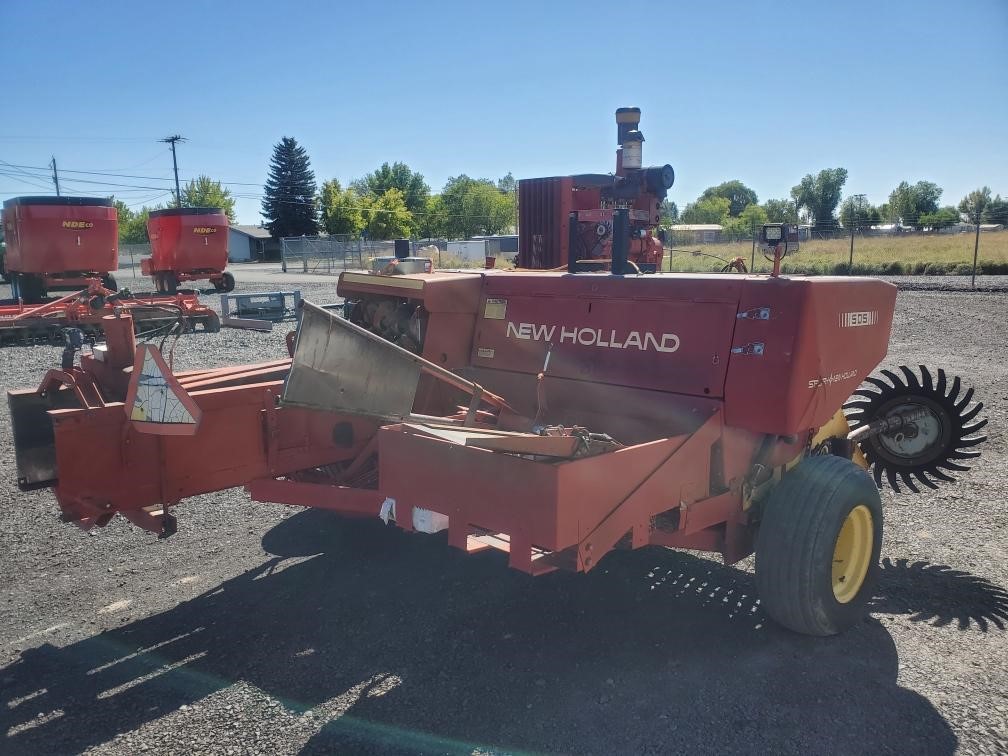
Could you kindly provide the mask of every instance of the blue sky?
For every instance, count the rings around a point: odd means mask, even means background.
[[[0,160],[13,165],[45,166],[53,154],[65,169],[117,172],[160,180],[62,174],[66,194],[117,193],[130,204],[168,200],[171,155],[156,139],[179,132],[189,140],[178,148],[183,178],[203,173],[233,184],[240,222],[259,222],[259,196],[273,146],[283,135],[295,136],[309,152],[318,181],[335,177],[346,183],[386,161],[402,160],[423,173],[435,192],[452,175],[528,177],[613,170],[615,142],[614,109],[624,105],[641,106],[646,164],[672,163],[678,177],[669,197],[683,207],[709,185],[739,177],[763,199],[785,196],[804,174],[839,165],[849,169],[846,193],[862,192],[878,204],[900,180],[928,179],[944,187],[943,203],[954,203],[980,184],[1008,196],[1008,0],[829,2],[438,3],[122,2],[69,3],[37,0],[5,3],[0,34],[0,61],[4,75]],[[42,192],[45,181],[0,163],[0,197]],[[119,189],[83,180],[138,184]]]

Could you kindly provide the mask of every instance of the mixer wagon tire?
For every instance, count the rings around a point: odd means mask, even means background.
[[[39,276],[21,273],[14,273],[17,280],[18,295],[25,304],[38,304],[43,302],[46,296],[46,293],[43,279]]]
[[[118,286],[117,282],[115,278],[112,274],[106,274],[101,277],[101,282],[103,287],[113,292],[118,291]]]
[[[848,459],[835,456],[808,457],[786,475],[767,498],[756,540],[755,576],[761,603],[769,616],[780,624],[796,632],[817,636],[835,635],[860,622],[864,617],[876,583],[882,539],[882,506],[877,488],[869,475]]]
[[[222,279],[218,290],[225,293],[229,293],[233,291],[235,287],[235,280],[233,275],[225,271],[222,275]]]
[[[164,272],[160,274],[161,285],[160,292],[174,295],[177,293],[179,281],[173,272]]]

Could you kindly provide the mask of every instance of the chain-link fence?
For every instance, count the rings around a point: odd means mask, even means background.
[[[143,258],[150,257],[151,253],[151,246],[148,241],[147,243],[127,244],[119,244],[118,251],[118,261],[119,269],[136,269],[139,276],[140,263]]]
[[[338,271],[363,267],[363,243],[360,237],[349,235],[331,235],[315,237],[286,237],[281,240],[281,259],[283,272],[289,270],[310,273],[332,273]]]
[[[289,237],[281,239],[282,271],[325,274],[336,274],[344,270],[369,268],[370,259],[376,257],[389,257],[395,255],[395,240],[374,240],[346,235]],[[412,239],[410,243],[410,255],[432,255],[435,266],[441,267],[457,260],[446,253],[446,241],[442,239]],[[438,248],[435,253],[430,247]]]
[[[942,230],[920,230],[892,225],[857,225],[852,229],[836,224],[824,227],[800,226],[800,251],[784,260],[782,271],[801,274],[922,275],[973,275],[976,251],[976,274],[1008,274],[1008,231],[998,225],[983,225],[961,224]],[[753,272],[765,273],[772,269],[772,261],[765,258],[757,245],[758,226],[746,234],[723,232],[716,224],[699,226],[678,226],[666,232],[664,270],[682,272],[719,270],[740,257]]]

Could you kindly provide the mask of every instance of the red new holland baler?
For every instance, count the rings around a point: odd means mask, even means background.
[[[39,196],[35,197],[17,197],[5,201],[3,207],[3,223],[7,245],[5,268],[11,280],[12,295],[26,304],[42,303],[50,289],[85,289],[89,284],[89,279],[100,279],[104,288],[115,291],[117,287],[111,272],[118,269],[118,221],[116,209],[110,199],[104,198]]]
[[[448,544],[468,552],[502,549],[511,567],[536,575],[558,569],[588,572],[613,550],[657,546],[720,552],[729,564],[756,552],[756,580],[765,609],[776,621],[799,632],[827,636],[860,621],[871,593],[882,541],[882,508],[876,482],[935,485],[976,453],[979,406],[941,371],[903,369],[886,380],[869,376],[886,354],[897,290],[891,284],[869,279],[710,275],[622,275],[618,274],[502,271],[391,275],[343,273],[338,286],[347,306],[343,317],[308,303],[288,346],[292,357],[263,364],[173,374],[155,346],[134,343],[127,315],[106,325],[110,345],[100,361],[86,354],[72,370],[52,371],[38,391],[10,392],[21,486],[52,485],[65,518],[86,528],[106,524],[116,513],[165,536],[177,530],[169,507],[192,495],[243,485],[255,500],[321,508],[347,515],[379,517],[406,530],[446,531]],[[875,383],[859,390],[845,417],[842,405],[866,378]]]
[[[228,244],[229,220],[220,208],[183,207],[157,210],[150,213],[147,224],[152,256],[141,260],[141,274],[151,277],[158,292],[174,294],[181,282],[208,279],[218,291],[231,292],[235,285],[234,277],[225,270],[228,260]]]

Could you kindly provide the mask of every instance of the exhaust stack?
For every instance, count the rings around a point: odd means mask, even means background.
[[[616,110],[617,134],[618,143],[616,171],[616,175],[623,176],[625,169],[638,170],[642,167],[642,144],[644,140],[643,134],[639,131],[640,113],[640,108],[634,107],[621,107]]]

